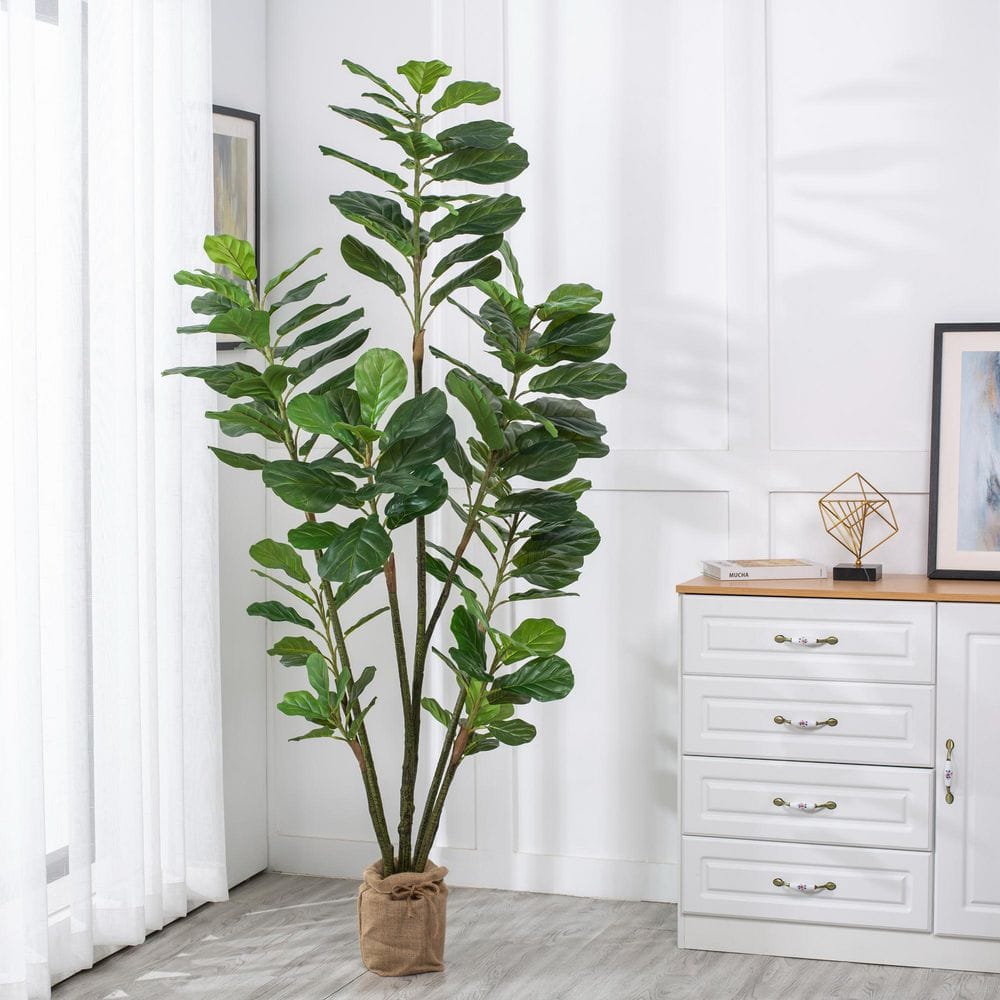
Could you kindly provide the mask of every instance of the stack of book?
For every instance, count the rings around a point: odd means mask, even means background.
[[[788,558],[784,559],[713,560],[703,561],[703,574],[708,577],[722,581],[739,581],[794,579],[821,579],[827,577],[827,569],[825,565],[807,560]]]

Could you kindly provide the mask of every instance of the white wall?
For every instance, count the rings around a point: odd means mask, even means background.
[[[266,716],[269,709],[266,688],[266,632],[260,619],[248,619],[245,606],[263,596],[259,579],[246,572],[247,548],[263,536],[264,500],[261,488],[247,474],[220,465],[220,557],[222,572],[221,613],[224,776],[228,876],[234,886],[267,866]],[[260,113],[264,112],[266,76],[265,0],[213,0],[213,100],[214,104]],[[266,163],[268,118],[262,113],[262,158]],[[262,175],[261,205],[266,206],[266,173]],[[262,219],[262,242],[266,248],[266,217]]]
[[[383,147],[326,110],[327,103],[355,102],[362,83],[338,67],[345,55],[386,74],[405,58],[439,56],[455,65],[457,77],[494,80],[505,88],[504,113],[529,151],[533,167],[514,184],[529,208],[513,239],[535,298],[560,281],[591,281],[618,318],[614,359],[629,371],[629,391],[598,406],[610,429],[612,456],[588,469],[597,488],[586,504],[605,537],[573,601],[560,602],[578,687],[566,702],[532,708],[541,735],[528,747],[482,755],[460,772],[436,859],[450,866],[454,883],[658,899],[676,898],[676,582],[697,573],[699,557],[798,554],[834,562],[841,556],[820,529],[817,497],[856,468],[893,496],[903,530],[881,552],[887,571],[924,571],[931,341],[934,321],[991,320],[1000,315],[1000,145],[998,141],[998,10],[995,0],[850,0],[832,5],[823,0],[435,0],[362,5],[298,0],[269,4],[267,28],[271,258],[277,264],[322,244],[333,286],[363,297],[378,340],[405,349],[405,331],[389,301],[337,263],[336,247],[346,225],[327,203],[328,194],[366,181],[314,151],[320,141],[383,157]],[[270,864],[283,870],[352,875],[375,856],[354,765],[341,745],[286,743],[294,728],[270,709]],[[373,727],[388,800],[399,738],[390,683]],[[454,353],[469,352],[476,339],[451,316],[431,334]],[[302,680],[271,666],[269,704]],[[289,518],[268,506],[268,529],[277,535]],[[243,556],[225,576],[231,587],[247,571]],[[384,662],[385,648],[371,647],[372,662]]]

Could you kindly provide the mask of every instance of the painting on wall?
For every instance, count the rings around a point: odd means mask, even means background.
[[[259,173],[259,114],[225,107],[215,106],[213,112],[214,231],[216,235],[225,234],[234,235],[251,243],[260,261],[259,238],[260,196]],[[236,337],[220,334],[217,338],[217,348],[222,349],[235,349],[243,343]],[[215,270],[231,278],[220,264]]]
[[[935,347],[930,481],[928,574],[931,578],[1000,579],[1000,323],[990,324],[938,324],[935,328]]]

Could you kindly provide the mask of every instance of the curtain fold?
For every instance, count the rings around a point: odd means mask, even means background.
[[[201,0],[3,0],[0,4],[0,380],[0,521],[9,533],[0,591],[0,1000],[48,997],[50,984],[185,914],[194,904],[226,897],[221,759],[216,468],[208,447],[215,435],[202,415],[216,400],[197,380],[159,377],[165,367],[215,362],[210,338],[178,336],[190,297],[170,276],[200,259],[203,235],[212,229],[210,1]]]

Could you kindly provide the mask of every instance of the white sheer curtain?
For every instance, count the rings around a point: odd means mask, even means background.
[[[6,543],[0,578],[0,999],[48,997],[50,984],[185,914],[193,904],[226,897],[221,782],[220,688],[218,659],[216,482],[205,410],[215,403],[194,380],[158,377],[167,366],[212,362],[212,344],[173,332],[185,315],[186,297],[170,278],[175,270],[198,263],[202,236],[211,229],[210,0],[0,0],[0,520]]]

